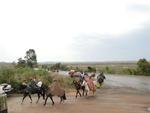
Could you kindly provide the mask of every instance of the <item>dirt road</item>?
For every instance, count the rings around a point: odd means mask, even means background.
[[[113,88],[107,87],[105,86],[96,92],[95,96],[81,97],[75,99],[75,93],[68,93],[67,95],[67,99],[64,104],[59,104],[59,99],[58,97],[54,97],[55,104],[53,107],[51,104],[50,98],[46,106],[43,106],[44,101],[41,99],[37,105],[36,102],[37,97],[33,97],[33,103],[31,104],[29,100],[30,99],[27,99],[25,100],[23,105],[20,104],[21,102],[22,97],[14,97],[8,98],[8,107],[9,113],[150,113],[148,110],[150,106],[150,94],[137,91],[137,90],[129,88],[119,88],[115,87]]]

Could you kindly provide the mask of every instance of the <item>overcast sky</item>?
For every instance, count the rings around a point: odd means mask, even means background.
[[[104,61],[137,60],[140,58],[145,58],[150,60],[150,0],[1,0],[0,3],[0,61],[4,61],[9,62],[16,61],[20,57],[25,57],[25,52],[29,49],[35,49],[37,55],[37,59],[39,62],[46,61],[89,61]]]

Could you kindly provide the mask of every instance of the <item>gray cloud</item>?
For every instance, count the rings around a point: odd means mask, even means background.
[[[127,34],[118,37],[110,38],[112,37],[108,35],[106,36],[102,35],[98,36],[87,36],[83,35],[76,38],[77,40],[72,46],[74,54],[76,58],[85,60],[86,61],[97,61],[110,60],[108,61],[117,60],[137,60],[144,57],[145,58],[150,59],[150,54],[149,50],[150,46],[149,41],[150,43],[150,25],[148,25],[144,28],[139,30],[133,31]],[[102,37],[104,38],[101,38]],[[106,37],[108,38],[105,38]]]

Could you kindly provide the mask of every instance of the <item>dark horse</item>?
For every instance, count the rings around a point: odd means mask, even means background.
[[[32,104],[32,99],[31,94],[37,94],[38,95],[38,99],[36,103],[38,103],[38,102],[40,98],[40,95],[41,97],[42,95],[44,100],[45,98],[46,87],[43,83],[41,87],[36,86],[33,84],[29,84],[31,85],[21,85],[21,87],[23,95],[22,103],[20,104],[22,104],[24,100],[28,95],[31,101]]]
[[[78,94],[79,94],[81,98],[81,95],[80,90],[82,90],[82,96],[84,96],[85,90],[85,86],[83,85],[82,84],[83,81],[78,81],[74,80],[73,83],[75,87],[76,91],[76,97],[75,95],[76,99]],[[87,97],[87,93],[86,91],[86,95]]]
[[[101,86],[104,81],[105,78],[106,80],[106,78],[103,73],[104,72],[100,73],[97,77],[97,81],[100,85]]]

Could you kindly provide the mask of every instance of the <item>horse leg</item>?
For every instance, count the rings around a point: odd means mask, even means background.
[[[62,95],[63,100],[64,100],[68,99],[66,97],[66,93],[64,93],[63,97]]]
[[[102,86],[103,80],[104,79],[100,79],[99,81],[99,85]]]
[[[28,94],[24,93],[23,98],[21,103],[22,105],[24,100]]]
[[[31,94],[28,95],[31,101],[30,103],[32,103],[32,101]]]
[[[52,105],[54,105],[54,102],[52,96],[50,96],[51,102],[52,100]]]
[[[45,106],[47,102],[48,96],[46,96],[45,103],[43,105]]]
[[[81,98],[81,94],[79,90],[78,91],[78,92]]]
[[[78,94],[79,94],[81,98],[81,94],[79,90],[77,90],[76,95],[76,99]]]
[[[62,103],[63,99],[62,95],[60,98],[60,103]]]
[[[80,97],[81,95],[79,91],[78,89],[76,92],[76,99],[79,92]]]
[[[43,94],[43,100],[45,100],[45,92],[44,90],[42,96]]]
[[[88,92],[89,91],[86,91],[86,97]]]
[[[99,82],[100,87],[103,85],[101,84],[103,83]]]
[[[41,91],[41,95],[43,96],[43,100],[45,100],[45,90],[42,84]]]
[[[83,97],[85,92],[85,87],[82,87],[82,92],[83,90],[82,95]]]
[[[40,94],[38,92],[37,96],[38,94],[38,99],[36,103],[38,103],[38,102],[40,98]]]
[[[76,96],[75,96],[77,99],[78,90],[76,92]]]

